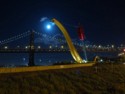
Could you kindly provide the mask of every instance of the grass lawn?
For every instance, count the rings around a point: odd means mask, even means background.
[[[121,64],[100,64],[93,66],[89,67],[85,67],[69,69],[54,70],[42,71],[36,72],[18,73],[0,74],[0,94],[125,94],[125,65]]]

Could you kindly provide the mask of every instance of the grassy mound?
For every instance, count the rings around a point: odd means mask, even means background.
[[[121,64],[101,64],[90,67],[87,67],[71,69],[54,70],[35,72],[20,73],[8,74],[0,74],[0,94],[125,94],[125,65]]]

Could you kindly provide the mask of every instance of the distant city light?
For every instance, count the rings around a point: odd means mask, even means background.
[[[83,60],[84,64],[85,63],[89,62],[87,60]]]
[[[118,56],[123,56],[124,55],[123,51],[122,53],[119,53]]]
[[[112,48],[114,48],[114,45],[112,45]]]
[[[123,50],[125,53],[125,48]]]
[[[102,58],[100,61],[101,62],[103,62]]]

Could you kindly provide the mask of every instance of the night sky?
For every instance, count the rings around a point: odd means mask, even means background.
[[[73,38],[79,37],[73,32],[76,32],[76,28],[71,27],[74,26],[78,25],[78,23],[80,23],[84,26],[86,38],[87,41],[94,44],[100,44],[104,45],[111,44],[117,44],[115,45],[125,44],[125,0],[97,0],[23,0],[4,0],[0,2],[0,40],[2,40],[7,38],[27,31],[28,30],[33,29],[39,32],[44,32],[46,31],[42,31],[43,26],[41,24],[40,20],[42,17],[46,17],[50,19],[52,18],[56,18],[57,19],[61,22],[68,25],[65,26],[68,30],[71,35],[72,39]],[[53,32],[57,34],[59,32]]]

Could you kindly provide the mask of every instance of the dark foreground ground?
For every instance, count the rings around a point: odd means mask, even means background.
[[[72,69],[51,70],[47,71],[31,72],[23,73],[5,74],[0,74],[0,94],[125,94],[125,65],[121,64],[100,64],[95,66],[89,67],[84,67]]]

